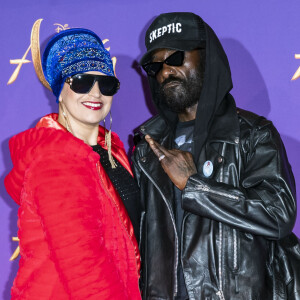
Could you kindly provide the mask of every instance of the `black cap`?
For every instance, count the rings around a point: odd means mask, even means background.
[[[145,38],[145,43],[147,51],[140,61],[141,65],[150,61],[152,51],[154,50],[163,48],[187,51],[199,48],[205,48],[205,29],[203,20],[196,14],[188,12],[174,12],[172,13],[167,13],[159,15],[152,23],[147,30]]]

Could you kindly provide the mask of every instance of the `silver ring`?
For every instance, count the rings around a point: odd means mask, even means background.
[[[165,155],[163,154],[158,158],[159,160],[160,161],[165,158]]]

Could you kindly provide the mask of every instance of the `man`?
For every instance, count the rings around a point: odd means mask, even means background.
[[[158,16],[147,30],[145,41],[148,52],[141,58],[141,64],[147,73],[154,103],[160,113],[140,128],[145,137],[136,147],[133,159],[136,176],[140,186],[143,210],[141,221],[142,289],[143,299],[272,299],[272,290],[280,290],[272,281],[271,258],[272,240],[278,240],[290,234],[296,218],[295,189],[294,179],[279,135],[271,122],[250,112],[236,109],[234,99],[229,93],[232,87],[229,64],[225,53],[213,30],[197,15],[190,13],[169,13]]]

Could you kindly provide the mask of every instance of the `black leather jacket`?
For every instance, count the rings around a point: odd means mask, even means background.
[[[142,285],[143,299],[174,299],[177,289],[177,270],[180,259],[182,264],[186,286],[190,299],[231,299],[273,299],[270,275],[270,248],[272,241],[286,236],[291,232],[296,218],[295,183],[280,136],[270,121],[244,110],[237,110],[233,102],[229,101],[225,113],[215,118],[205,145],[201,151],[197,164],[198,174],[190,177],[182,195],[182,207],[185,211],[182,226],[182,236],[177,235],[174,213],[175,206],[173,194],[173,185],[161,167],[158,160],[144,140],[137,145],[133,159],[135,173],[141,189],[143,211],[141,225]],[[162,117],[158,116],[153,118],[141,127],[142,134],[149,134],[167,148],[172,148],[173,144],[170,129]],[[214,167],[212,175],[206,179],[202,171],[204,163],[208,160],[212,162]]]
[[[285,299],[285,291],[275,283],[271,262],[273,258],[271,250],[276,248],[273,241],[287,236],[292,230],[296,218],[295,183],[280,136],[270,121],[246,111],[237,112],[234,100],[230,93],[232,85],[229,63],[219,40],[211,28],[203,21],[205,32],[205,72],[197,108],[193,136],[192,152],[198,173],[190,177],[182,194],[182,206],[184,213],[181,236],[177,235],[173,185],[162,168],[157,158],[144,140],[136,146],[133,160],[136,177],[140,186],[143,210],[141,224],[142,287],[144,299],[174,299],[177,291],[177,272],[180,261],[182,266],[189,299],[247,300],[262,299],[273,299],[273,291],[278,295],[274,299]],[[142,134],[149,134],[168,149],[174,148],[174,132],[178,118],[177,114],[171,111],[158,93],[158,83],[154,77],[148,77],[152,98],[159,114],[141,127]],[[206,161],[212,161],[213,171],[209,177],[204,177],[203,168]]]

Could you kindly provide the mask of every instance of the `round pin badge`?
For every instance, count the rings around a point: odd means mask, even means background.
[[[213,172],[213,163],[209,160],[205,162],[203,166],[203,173],[205,177],[207,177],[211,176],[211,175]]]

